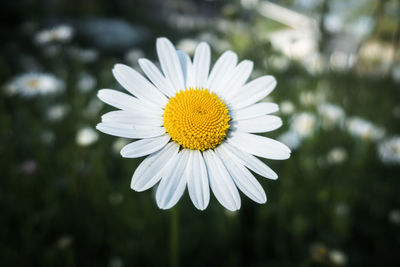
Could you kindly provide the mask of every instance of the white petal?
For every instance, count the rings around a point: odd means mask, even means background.
[[[166,79],[155,65],[150,61],[147,59],[143,58],[138,61],[140,66],[143,71],[154,85],[162,92],[169,97],[173,97],[176,93],[176,91],[170,81]]]
[[[210,149],[203,152],[203,156],[205,160],[209,177],[210,186],[215,196],[220,203],[227,209],[233,211],[240,209],[241,202],[239,194],[237,189],[231,177],[222,162],[215,154],[216,153]]]
[[[163,107],[167,104],[168,100],[158,89],[140,74],[132,68],[128,66],[121,64],[116,64],[113,69],[113,73],[118,82],[127,90],[132,94],[139,98],[147,101],[158,106]]]
[[[271,103],[261,102],[262,103],[257,103],[255,104],[239,110],[232,110],[231,115],[232,120],[239,120],[253,118],[272,113],[276,112],[279,110],[279,106],[275,103]]]
[[[177,93],[185,88],[184,80],[181,67],[176,50],[172,43],[168,39],[163,37],[164,38],[158,38],[156,42],[156,47],[159,60],[164,74],[167,79],[171,82],[174,87],[174,89]]]
[[[257,156],[266,158],[271,159],[279,160],[288,159],[290,156],[290,149],[285,145],[273,139],[262,136],[251,134],[239,132],[233,132],[227,140],[228,143],[235,146],[240,149]]]
[[[185,149],[178,153],[178,157],[171,171],[163,173],[163,177],[158,187],[156,194],[156,200],[159,208],[164,209],[168,209],[174,206],[178,201],[182,195],[185,189],[186,185],[186,180],[183,174],[185,170],[189,156],[188,150]],[[171,163],[168,164],[172,167]]]
[[[159,136],[165,133],[165,127],[138,126],[132,125],[127,124],[115,123],[106,122],[108,123],[101,123],[97,124],[96,129],[104,133],[111,135],[128,138],[133,138],[137,139],[142,138],[149,138]]]
[[[200,151],[196,150],[190,150],[190,156],[189,163],[186,170],[186,174],[189,194],[192,201],[196,208],[200,210],[204,210],[208,206],[210,197],[209,188],[208,176],[206,166],[202,155]]]
[[[170,138],[169,134],[164,134],[164,135],[152,138],[144,139],[139,140],[131,143],[123,147],[121,151],[120,152],[123,157],[128,158],[136,158],[151,154],[161,149],[169,142]]]
[[[177,52],[181,65],[185,81],[185,88],[191,87],[195,87],[194,78],[193,66],[189,56],[183,51],[182,50],[178,50]]]
[[[253,69],[253,62],[248,60],[243,60],[231,73],[230,79],[229,79],[227,83],[222,86],[218,93],[222,96],[229,102],[229,100],[233,96],[237,95],[239,91],[239,90],[243,90],[243,86],[249,77]]]
[[[147,105],[145,102],[127,94],[120,92],[116,90],[108,89],[102,89],[97,93],[98,98],[104,102],[110,105],[123,110],[132,111],[137,111],[141,113],[148,113],[154,115],[162,116],[163,112],[162,109],[151,105]]]
[[[209,45],[205,42],[201,42],[196,48],[194,55],[193,62],[193,66],[195,78],[195,85],[200,88],[206,88],[209,71],[210,65],[210,58],[211,54]]]
[[[249,119],[241,120],[233,120],[231,124],[231,130],[233,130],[237,129],[238,131],[254,133],[259,133],[271,131],[275,130],[282,126],[282,121],[279,117],[271,115],[265,115],[258,117]]]
[[[274,89],[276,85],[276,79],[272,76],[263,76],[250,82],[243,86],[241,90],[238,94],[228,101],[230,105],[231,105],[233,109],[240,109],[248,106],[255,103],[268,95]]]
[[[238,59],[237,55],[234,52],[230,51],[225,51],[219,58],[214,65],[214,66],[211,71],[207,82],[206,88],[213,92],[217,92],[220,88],[220,85],[225,83],[228,77],[230,77],[229,74],[235,67],[237,63]]]
[[[237,187],[247,196],[254,201],[258,203],[266,203],[266,195],[261,185],[250,172],[250,171],[237,161],[231,153],[217,148],[215,151],[217,155],[223,162],[226,168],[230,174],[234,181]]]
[[[114,123],[129,124],[144,126],[162,126],[163,124],[163,117],[161,116],[150,116],[147,114],[140,113],[136,113],[129,111],[121,110],[117,110],[119,111],[112,111],[102,115],[102,122]]]
[[[146,190],[150,188],[154,185],[160,180],[165,167],[168,166],[169,162],[174,160],[179,150],[179,146],[174,142],[170,142],[160,150],[152,154],[145,158],[141,164],[137,167],[133,175],[131,182],[131,188],[136,191],[142,191]]]
[[[225,142],[223,142],[219,147],[220,150],[226,151],[226,150],[236,157],[237,161],[244,165],[251,170],[256,173],[264,177],[274,180],[278,178],[278,176],[273,170],[260,160],[254,156]]]

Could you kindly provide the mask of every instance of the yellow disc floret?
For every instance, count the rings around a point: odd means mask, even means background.
[[[228,114],[229,111],[225,103],[215,94],[206,89],[195,89],[189,88],[178,93],[170,99],[165,108],[163,116],[163,124],[167,132],[175,142],[184,148],[203,151],[214,148],[223,141],[230,126],[229,123],[230,117]]]

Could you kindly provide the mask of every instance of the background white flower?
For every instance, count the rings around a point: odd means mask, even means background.
[[[303,112],[295,115],[293,117],[290,123],[290,129],[298,134],[302,137],[308,137],[314,134],[314,133],[316,126],[316,117],[314,114],[307,112]]]
[[[379,156],[382,161],[383,162],[389,164],[400,164],[400,136],[394,136],[384,140],[380,143],[378,145],[378,152]]]
[[[10,95],[17,94],[28,98],[33,97],[37,95],[43,95],[59,93],[63,91],[66,83],[52,74],[44,73],[28,73],[19,75],[12,79],[12,81],[7,84],[6,89],[6,93]]]
[[[69,41],[73,38],[75,31],[71,26],[67,25],[58,25],[51,28],[42,30],[36,34],[35,38],[35,42],[40,45],[47,44],[53,42],[59,42],[64,43]]]
[[[70,106],[67,104],[56,104],[58,105],[51,106],[47,111],[47,117],[50,121],[55,122],[62,120],[68,113],[70,110]]]
[[[282,101],[280,104],[280,110],[282,114],[289,115],[293,113],[295,109],[295,108],[294,104],[290,101],[289,101],[285,100],[287,101]]]
[[[339,250],[331,250],[329,253],[329,258],[332,263],[336,266],[342,266],[346,265],[347,261],[347,257],[345,253]]]
[[[326,129],[330,129],[335,126],[340,124],[344,121],[345,117],[345,113],[342,107],[339,106],[334,104],[328,103],[324,103],[318,106],[318,111],[320,115],[322,118],[321,126]]]
[[[329,151],[327,155],[327,159],[328,163],[333,164],[339,164],[346,160],[347,158],[347,151],[342,147],[334,147]]]
[[[384,137],[385,131],[383,128],[377,126],[372,123],[371,122],[359,117],[354,117],[347,119],[346,124],[347,129],[350,134],[356,137],[358,137],[364,140],[370,140],[375,141],[380,139]]]
[[[78,90],[84,93],[86,93],[92,90],[93,90],[97,83],[97,82],[96,78],[92,75],[87,73],[82,73],[79,78],[77,82],[77,86]]]
[[[396,225],[400,225],[400,210],[398,209],[395,209],[391,210],[388,214],[388,218],[390,222]]]
[[[98,140],[98,133],[95,131],[90,127],[86,127],[79,129],[79,130],[76,136],[76,143],[81,146],[88,146],[94,143]]]

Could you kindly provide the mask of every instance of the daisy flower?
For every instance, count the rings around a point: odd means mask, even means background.
[[[157,52],[162,72],[148,59],[140,59],[139,64],[148,79],[126,65],[117,64],[113,69],[113,73],[118,82],[132,95],[109,89],[99,90],[98,97],[104,102],[119,109],[105,114],[96,128],[105,133],[120,137],[138,139],[122,148],[121,155],[128,158],[146,157],[134,172],[131,182],[131,188],[137,191],[144,191],[159,183],[156,193],[156,202],[161,209],[169,209],[177,203],[187,187],[191,199],[196,208],[203,210],[208,206],[210,197],[210,188],[217,199],[225,208],[232,211],[240,209],[241,203],[238,189],[254,201],[260,203],[266,203],[266,196],[262,187],[250,171],[271,179],[276,179],[278,175],[257,157],[279,160],[290,158],[290,149],[282,143],[254,133],[269,132],[280,127],[283,123],[279,117],[269,114],[278,111],[278,105],[271,103],[256,103],[268,95],[276,85],[276,80],[271,76],[264,76],[247,83],[254,64],[246,59],[238,64],[237,55],[230,50],[222,54],[210,71],[210,46],[202,41],[195,50],[193,61],[183,51],[177,51],[172,43],[166,38],[158,38],[156,44]]]
[[[393,136],[382,141],[378,146],[378,152],[379,156],[382,161],[383,162],[387,164],[400,164],[400,136]]]
[[[289,115],[293,113],[295,109],[295,108],[294,104],[290,101],[284,101],[280,103],[280,110],[282,114]]]
[[[85,127],[78,130],[76,137],[76,143],[80,146],[87,146],[91,145],[97,141],[98,139],[98,134],[96,131],[89,127]]]
[[[316,117],[314,114],[307,112],[302,112],[297,114],[292,118],[290,127],[292,131],[296,133],[302,138],[310,137],[310,136],[314,134],[316,127],[316,121],[317,123]]]
[[[47,111],[47,116],[48,120],[52,122],[56,122],[60,121],[67,115],[71,108],[68,104],[56,104],[58,105],[51,106]]]
[[[58,42],[65,43],[69,41],[73,38],[75,31],[71,26],[67,25],[59,25],[49,29],[45,29],[41,31],[36,34],[34,39],[36,43],[41,45],[50,43],[54,42]]]
[[[365,119],[358,117],[353,117],[348,119],[347,118],[346,125],[347,129],[350,134],[355,137],[358,137],[364,140],[371,141],[375,141],[379,140],[383,138],[385,134],[385,130],[381,127],[375,125],[371,122]]]
[[[343,108],[337,105],[329,103],[323,103],[317,107],[320,117],[321,115],[322,121],[322,126],[326,129],[330,129],[336,125],[339,125],[344,121],[345,115]]]
[[[329,151],[326,157],[329,164],[335,165],[339,164],[343,162],[347,159],[347,150],[342,147],[335,147]]]
[[[26,73],[17,76],[10,82],[5,86],[6,94],[11,95],[18,94],[24,97],[29,98],[39,95],[55,94],[60,92],[64,90],[65,86],[64,80],[63,81],[52,74],[44,73]]]

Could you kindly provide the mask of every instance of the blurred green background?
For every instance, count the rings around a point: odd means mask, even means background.
[[[213,49],[213,63],[224,50],[231,49],[238,53],[240,59],[250,59],[256,64],[252,79],[269,73],[277,78],[278,86],[266,101],[278,102],[284,127],[267,135],[281,140],[293,149],[292,157],[284,162],[266,161],[280,176],[277,182],[258,177],[267,194],[268,202],[261,206],[242,196],[242,208],[237,212],[228,212],[212,197],[208,208],[202,212],[195,209],[186,193],[175,209],[179,217],[179,264],[185,266],[400,266],[400,51],[400,0],[296,0],[274,1],[248,0],[234,1],[190,0],[119,0],[115,1],[20,0],[1,2],[0,83],[0,266],[169,266],[171,259],[171,211],[160,210],[155,203],[153,189],[139,194],[130,189],[130,178],[141,159],[123,159],[118,151],[130,141],[102,134],[94,130],[102,114],[112,109],[95,98],[99,88],[120,88],[110,72],[114,63],[125,63],[139,70],[137,59],[143,56],[156,61],[155,38],[165,36],[191,55],[197,42],[208,41]]]

